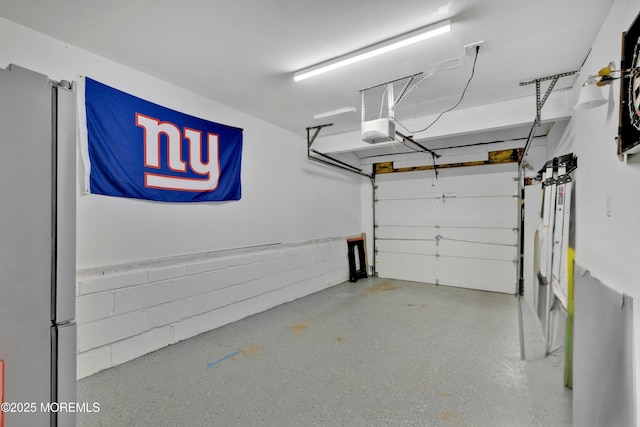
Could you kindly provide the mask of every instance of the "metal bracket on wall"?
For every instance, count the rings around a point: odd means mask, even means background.
[[[550,186],[554,184],[556,184],[557,180],[552,177],[548,177],[542,184],[543,189],[544,188]]]
[[[568,154],[555,158],[546,162],[544,166],[539,170],[537,177],[538,180],[541,181],[543,175],[547,168],[552,167],[554,172],[557,172],[559,165],[564,165],[566,168],[566,173],[569,174],[575,170],[578,166],[577,157],[572,153],[568,153]]]
[[[311,148],[322,128],[333,126],[333,123],[330,123],[306,128],[307,134],[307,155],[308,159],[314,161],[338,168],[367,177],[370,179],[372,185],[374,185],[374,180],[373,175],[366,174],[361,169],[347,163],[334,158]],[[311,156],[311,153],[315,154],[320,157]],[[314,131],[312,136],[311,131]]]
[[[556,84],[559,78],[569,76],[576,74],[578,70],[562,73],[557,74],[519,83],[520,87],[521,86],[532,84],[536,84],[536,114],[535,125],[538,126],[541,124],[541,111],[549,96]],[[540,95],[541,94],[540,83],[543,81],[547,81],[552,80],[544,95],[541,100]]]
[[[327,124],[320,125],[313,127],[309,127],[305,130],[307,130],[307,141],[309,150],[311,146],[314,142],[322,128],[333,126],[333,123],[329,123]],[[311,129],[315,131],[313,135],[311,137],[310,133]]]
[[[524,256],[525,224],[525,197],[524,180],[525,182],[524,170],[526,162],[525,160],[532,142],[535,135],[535,128],[541,124],[541,110],[559,78],[576,74],[578,70],[540,78],[520,83],[520,86],[536,83],[536,117],[530,129],[528,137],[519,160],[518,173],[518,185],[519,207],[518,211],[519,221],[518,251],[517,275],[518,279],[516,287],[516,295],[518,295],[518,312],[519,334],[521,360],[525,360],[524,328],[521,304],[521,300],[525,293],[524,286],[525,282],[524,277]],[[540,83],[551,79],[551,83],[542,99],[540,97]]]

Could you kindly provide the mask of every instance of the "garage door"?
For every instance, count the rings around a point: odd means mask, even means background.
[[[517,185],[515,168],[510,164],[508,170],[501,166],[483,166],[441,170],[436,181],[433,171],[400,172],[376,175],[376,247],[377,251],[376,266],[379,277],[383,277],[514,294],[516,290],[517,260]]]

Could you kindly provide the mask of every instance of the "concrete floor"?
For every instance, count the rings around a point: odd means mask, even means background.
[[[520,361],[517,302],[514,296],[409,282],[372,278],[337,286],[177,344],[79,381],[77,402],[100,402],[100,413],[78,413],[78,426],[402,426],[554,426],[571,426],[571,392],[563,387],[563,353],[544,358],[542,339],[531,309],[524,304],[527,361]]]

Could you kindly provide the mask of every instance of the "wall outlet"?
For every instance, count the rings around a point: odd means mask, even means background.
[[[464,47],[466,55],[475,55],[476,47],[480,47],[484,46],[484,40],[480,41],[465,45]]]

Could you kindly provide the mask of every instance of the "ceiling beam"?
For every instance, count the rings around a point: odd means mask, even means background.
[[[471,107],[452,111],[443,117],[437,125],[425,132],[417,133],[412,136],[414,140],[429,148],[428,141],[432,139],[484,132],[500,129],[522,126],[531,124],[531,105],[536,103],[536,96],[528,96],[495,103]],[[376,147],[392,146],[393,142],[373,144],[367,143],[361,140],[360,130],[319,137],[316,143],[317,149],[325,153],[354,152],[370,149]],[[574,96],[573,91],[569,90],[553,91],[546,101],[545,108],[541,115],[541,122],[563,120],[569,118],[573,112]],[[411,119],[415,123],[430,122],[437,114]],[[396,117],[401,121],[402,117]]]

